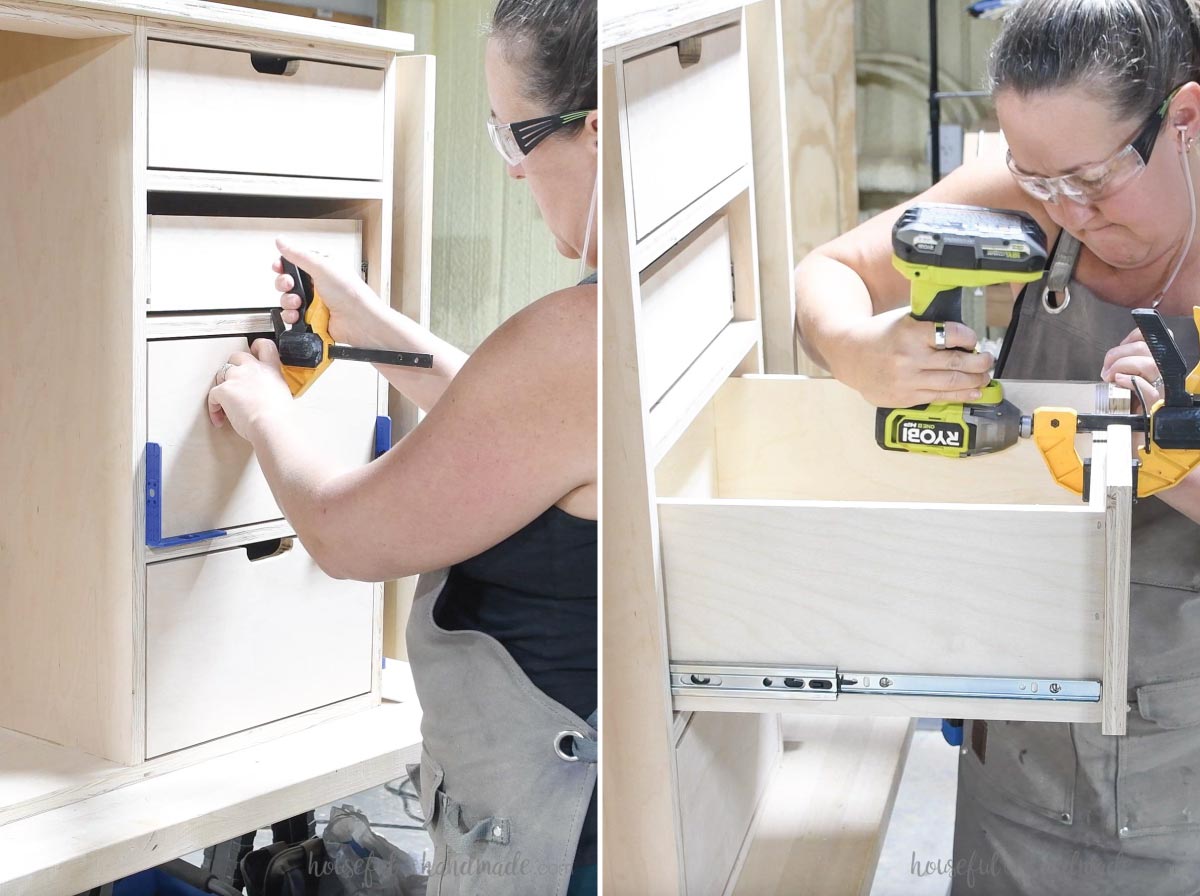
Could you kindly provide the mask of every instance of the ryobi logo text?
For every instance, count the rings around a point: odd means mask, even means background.
[[[898,438],[900,444],[963,448],[963,428],[954,424],[912,420],[902,420],[899,425]]]

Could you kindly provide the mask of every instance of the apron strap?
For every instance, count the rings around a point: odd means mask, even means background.
[[[463,831],[462,806],[440,790],[437,795],[439,806],[439,820],[440,832],[450,850],[461,853],[467,851],[470,846],[479,842],[487,842],[505,845],[510,842],[510,821],[505,818],[489,817],[481,820],[467,830]]]
[[[1042,299],[1045,310],[1052,314],[1060,313],[1070,302],[1069,284],[1080,253],[1081,242],[1063,230],[1059,243],[1053,254],[1042,295]]]
[[[580,732],[574,731],[565,731],[559,733],[555,743],[555,749],[557,754],[566,761],[582,761],[589,764],[596,764],[598,760],[598,741]],[[598,731],[598,708],[591,713],[586,721],[591,728]],[[562,751],[561,746],[566,739],[572,743],[572,752],[568,755]]]

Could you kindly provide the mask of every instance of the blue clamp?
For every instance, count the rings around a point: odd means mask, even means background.
[[[963,742],[964,726],[963,720],[959,719],[942,719],[942,733],[944,738],[949,745],[960,748]]]
[[[164,538],[162,532],[162,450],[158,443],[146,442],[146,477],[145,486],[146,506],[145,521],[147,546],[155,548],[172,547],[220,537],[227,533],[223,530],[212,530]]]
[[[377,459],[389,450],[392,445],[392,422],[389,416],[377,416],[375,428],[373,459]]]

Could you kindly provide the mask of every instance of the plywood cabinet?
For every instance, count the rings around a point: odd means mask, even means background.
[[[667,674],[672,655],[663,592],[668,556],[657,509],[663,490],[652,478],[655,466],[698,441],[687,434],[729,376],[764,372],[763,319],[789,315],[791,263],[786,214],[786,146],[782,136],[777,2],[744,3],[701,2],[601,11],[605,108],[603,129],[604,199],[603,310],[609,351],[604,373],[604,617],[605,717],[612,733],[605,741],[605,803],[639,805],[635,823],[605,822],[605,850],[627,860],[605,865],[605,892],[721,894],[733,886],[756,813],[781,755],[780,721],[773,713],[675,713]],[[681,487],[707,489],[712,471],[678,465]],[[792,370],[790,339],[784,347],[773,363]],[[766,124],[774,103],[774,136]]]
[[[0,539],[0,729],[131,766],[183,750],[212,750],[211,741],[236,733],[241,744],[313,722],[302,715],[351,713],[379,702],[383,584],[334,582],[308,557],[273,500],[246,442],[208,424],[204,397],[222,360],[269,330],[275,233],[326,252],[368,281],[384,300],[418,320],[427,320],[433,60],[409,55],[410,36],[214,5],[88,0],[14,1],[0,7],[0,277],[9,373],[0,382],[3,428]],[[413,418],[370,366],[338,361],[304,400],[313,440],[331,463],[344,467],[369,463],[376,452],[377,420],[392,413],[400,435]],[[10,819],[21,814],[0,788],[0,807]]]
[[[698,1],[625,10],[600,26],[605,53],[604,167],[604,330],[609,347],[604,373],[604,459],[605,800],[610,804],[640,806],[637,821],[605,825],[605,843],[623,862],[605,867],[606,892],[734,893],[780,753],[777,714],[976,718],[1090,722],[1115,735],[1125,726],[1131,448],[1127,426],[1080,439],[1078,448],[1093,460],[1086,502],[1056,486],[1028,440],[993,456],[959,460],[882,451],[875,443],[875,409],[838,382],[795,377],[788,129],[805,125],[784,119],[780,3]],[[748,134],[710,147],[685,137],[686,125],[660,128],[658,143],[643,139],[641,111],[653,102],[707,110],[708,94],[692,95],[708,45],[711,65],[723,67],[721,90],[711,94],[721,120],[741,121]],[[1006,395],[1023,409],[1068,405],[1085,412],[1109,410],[1114,395],[1095,384],[1006,383]],[[719,788],[729,812],[712,812],[695,789],[699,775]]]

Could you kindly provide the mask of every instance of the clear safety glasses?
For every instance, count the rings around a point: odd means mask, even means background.
[[[572,123],[584,119],[592,110],[577,111],[541,117],[508,124],[499,124],[492,115],[486,123],[490,139],[494,147],[509,165],[514,166],[519,164],[539,143],[558,130]]]
[[[1022,190],[1039,201],[1055,203],[1060,195],[1080,205],[1088,205],[1110,197],[1132,182],[1146,167],[1172,100],[1182,85],[1171,91],[1130,142],[1105,161],[1074,173],[1051,177],[1033,175],[1023,171],[1015,164],[1010,150],[1006,157],[1008,168]]]

